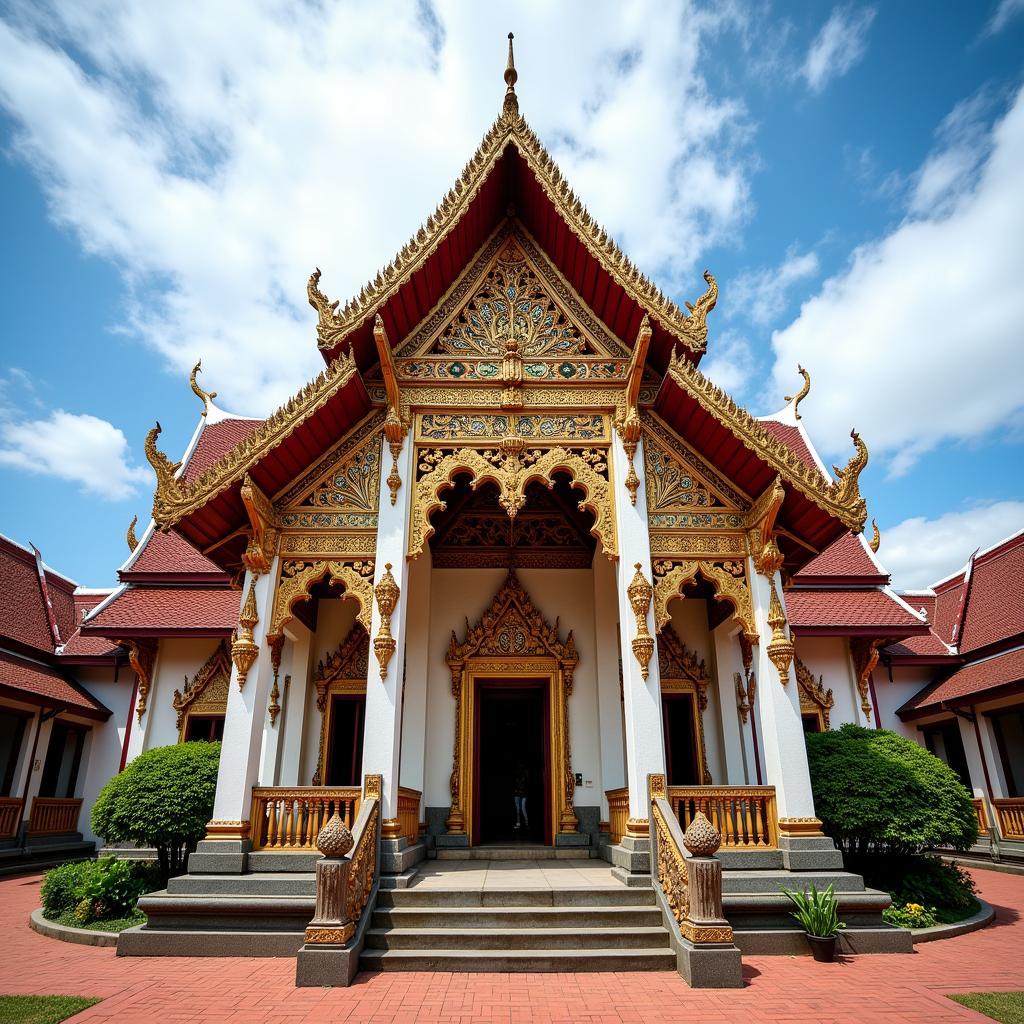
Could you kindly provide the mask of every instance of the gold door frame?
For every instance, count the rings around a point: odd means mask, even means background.
[[[475,724],[475,687],[477,678],[549,679],[552,831],[556,834],[578,833],[578,819],[574,810],[575,780],[572,772],[568,722],[568,703],[578,658],[572,631],[562,642],[557,622],[550,626],[534,605],[512,570],[475,627],[468,624],[465,639],[461,644],[453,631],[447,656],[455,705],[455,731],[452,772],[450,778],[451,804],[446,826],[449,835],[466,835],[472,846]]]

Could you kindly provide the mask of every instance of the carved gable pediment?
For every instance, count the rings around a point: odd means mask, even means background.
[[[691,651],[678,635],[672,625],[668,622],[658,634],[659,673],[662,679],[689,680],[693,682],[700,688],[707,687],[708,678],[704,660],[699,660],[695,652]]]
[[[226,711],[229,683],[232,666],[228,641],[223,638],[207,660],[190,681],[186,676],[183,690],[174,690],[172,705],[176,713],[176,727],[181,731],[187,714],[222,714]]]
[[[819,676],[817,680],[803,661],[797,656],[795,660],[795,672],[799,689],[799,699],[802,712],[813,713],[820,713],[823,726],[826,730],[830,728],[830,713],[834,703],[833,689],[824,687],[823,676]]]
[[[319,711],[324,711],[328,691],[332,682],[343,680],[366,680],[368,671],[369,649],[369,635],[360,623],[356,622],[338,648],[319,662],[315,673],[314,680],[318,695],[317,700]]]

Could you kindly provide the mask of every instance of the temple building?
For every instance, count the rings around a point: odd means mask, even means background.
[[[89,721],[116,736],[119,759],[101,762],[108,775],[147,748],[188,740],[223,741],[213,819],[184,879],[144,901],[150,925],[122,936],[122,953],[293,955],[299,947],[359,947],[364,967],[537,968],[537,964],[672,967],[680,947],[784,953],[798,950],[777,878],[837,882],[850,950],[910,950],[907,934],[880,921],[888,898],[848,873],[815,813],[803,735],[849,723],[900,729],[948,760],[973,791],[989,832],[1007,847],[1022,842],[1020,535],[925,594],[898,595],[865,529],[869,511],[859,485],[869,448],[854,429],[847,464],[829,469],[816,453],[802,419],[811,375],[777,415],[755,419],[700,372],[719,289],[711,273],[683,309],[659,292],[590,216],[519,111],[510,41],[503,110],[440,205],[385,268],[344,306],[326,296],[318,269],[307,284],[325,370],[264,421],[225,414],[192,375],[203,413],[181,459],[160,451],[158,424],[145,443],[157,480],[151,520],[120,570],[118,589],[92,598],[83,622],[67,620],[35,672],[51,675],[79,643],[117,675],[85,709],[65,694],[59,722]],[[452,867],[450,895],[467,860],[524,856],[573,869],[599,863],[614,883],[666,932],[623,929],[566,913],[561,928],[599,936],[570,950],[534,937],[532,958],[491,946],[452,946],[401,922],[424,864]],[[353,913],[339,925],[310,925],[318,834],[336,811],[352,833]],[[678,870],[698,871],[679,840],[704,814],[715,828],[725,880],[724,909],[700,921],[679,904]],[[25,754],[13,753],[3,791],[27,800]],[[4,676],[0,703],[57,708],[56,699],[13,694]],[[1014,629],[993,613],[1013,579]]]

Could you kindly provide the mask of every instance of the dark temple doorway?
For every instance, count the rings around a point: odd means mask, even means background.
[[[476,845],[551,844],[550,776],[550,719],[547,680],[478,681],[475,704],[476,724],[475,733],[474,836]],[[517,797],[521,798],[517,818]]]
[[[323,785],[343,787],[360,786],[361,776],[365,706],[365,695],[331,694],[328,746]]]
[[[696,743],[695,710],[693,697],[688,694],[663,694],[662,701],[667,780],[668,786],[693,786],[702,784]]]

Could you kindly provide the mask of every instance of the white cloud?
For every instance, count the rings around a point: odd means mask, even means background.
[[[876,12],[873,8],[852,9],[848,7],[836,7],[812,42],[799,73],[805,79],[813,92],[821,93],[832,78],[842,77],[860,61],[866,51],[867,43],[866,36]]]
[[[774,335],[773,402],[792,381],[792,367],[799,362],[813,373],[817,395],[804,410],[809,429],[827,455],[847,455],[849,427],[859,426],[873,452],[887,457],[890,474],[904,473],[920,455],[947,441],[980,437],[1011,422],[1024,403],[1024,347],[1019,343],[1024,316],[1024,191],[1020,186],[1020,169],[1024,164],[1024,89],[983,141],[990,155],[969,179],[956,175],[954,186],[933,189],[934,212],[918,208],[888,235],[854,250],[848,267],[824,283],[819,293],[804,304],[796,321]]]
[[[742,315],[754,324],[765,326],[775,321],[785,309],[789,291],[795,285],[816,275],[819,270],[819,259],[814,251],[802,253],[792,246],[780,266],[745,272],[728,285],[729,316]]]
[[[716,336],[711,352],[701,361],[701,372],[726,392],[735,395],[743,391],[753,376],[756,365],[756,360],[750,343],[743,335],[731,329],[727,329]]]
[[[983,38],[995,35],[1002,31],[1013,18],[1024,12],[1024,0],[1000,0],[999,5],[983,29],[981,34]]]
[[[0,103],[16,124],[15,146],[46,188],[54,218],[75,231],[86,249],[117,261],[132,289],[127,324],[183,375],[201,354],[206,379],[230,409],[265,414],[321,366],[304,282],[315,264],[324,269],[322,288],[343,302],[388,262],[433,209],[500,110],[507,30],[516,27],[520,106],[591,210],[642,267],[685,295],[704,290],[695,267],[701,251],[729,236],[747,213],[749,200],[746,114],[739,102],[713,96],[697,67],[701,44],[729,19],[694,10],[689,2],[587,5],[587,31],[579,32],[579,6],[506,1],[489,5],[328,2],[149,4],[103,0],[95,4],[14,4],[0,24]]]
[[[153,478],[147,468],[131,464],[128,443],[122,431],[103,419],[87,414],[75,414],[56,409],[47,419],[3,423],[0,427],[0,464],[77,483],[85,491],[106,500],[117,501],[131,497],[141,485],[149,485]]]
[[[883,533],[879,557],[892,574],[895,585],[900,588],[917,589],[928,587],[962,568],[974,550],[990,547],[1024,527],[1024,501],[1006,500],[965,510],[947,513],[936,518],[912,517]]]

